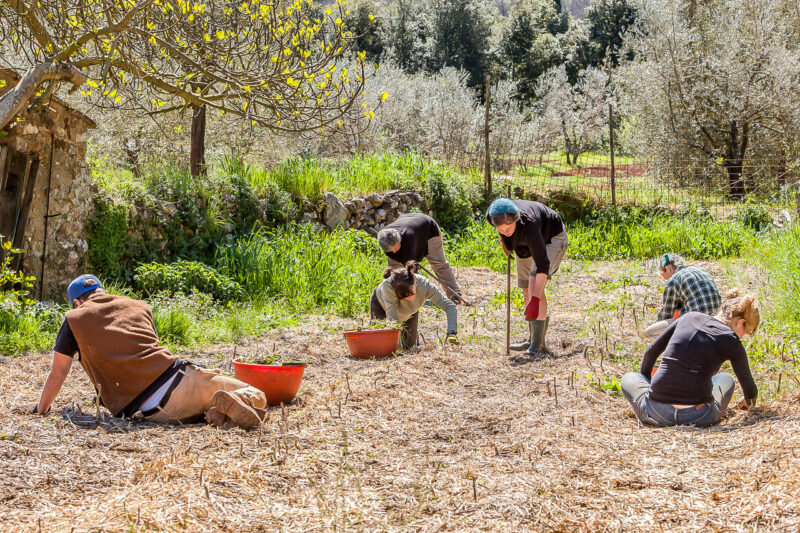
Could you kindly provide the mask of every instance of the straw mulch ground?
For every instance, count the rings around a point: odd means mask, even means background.
[[[657,297],[658,280],[648,273],[628,287],[615,287],[622,267],[609,263],[597,265],[568,264],[558,276],[549,341],[555,356],[538,361],[504,356],[504,308],[490,300],[505,286],[504,276],[481,269],[467,269],[458,276],[479,304],[472,317],[462,316],[460,347],[444,349],[435,339],[443,330],[443,316],[427,308],[421,322],[426,345],[419,353],[373,362],[348,359],[339,328],[354,322],[320,317],[308,324],[243,344],[237,354],[276,349],[311,361],[299,398],[284,411],[274,407],[262,429],[247,432],[202,426],[164,427],[143,423],[108,420],[97,425],[90,387],[81,368],[76,365],[50,417],[13,415],[12,406],[35,403],[50,361],[46,353],[1,361],[0,371],[0,522],[4,531],[383,531],[698,531],[771,531],[800,529],[800,402],[788,393],[752,412],[735,412],[714,429],[653,429],[639,425],[624,400],[598,388],[631,366],[617,355],[640,344],[637,327]],[[184,356],[229,369],[233,346],[221,346]]]

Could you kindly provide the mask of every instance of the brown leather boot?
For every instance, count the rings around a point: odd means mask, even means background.
[[[230,420],[228,416],[219,411],[216,407],[212,407],[205,413],[205,418],[208,424],[217,427],[221,427],[231,424]]]
[[[260,424],[261,420],[256,412],[253,408],[243,401],[241,397],[231,392],[222,390],[215,393],[212,397],[213,406],[220,412],[226,415],[232,424],[245,429],[251,428]]]

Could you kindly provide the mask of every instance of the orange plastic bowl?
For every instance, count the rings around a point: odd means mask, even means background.
[[[401,329],[381,329],[379,330],[365,330],[345,331],[344,335],[346,339],[352,356],[359,359],[382,358],[390,356],[397,350]]]
[[[268,405],[278,405],[282,403],[286,404],[292,401],[300,387],[307,364],[303,363],[279,366],[243,363],[240,358],[233,361],[235,378],[254,386],[265,393]]]

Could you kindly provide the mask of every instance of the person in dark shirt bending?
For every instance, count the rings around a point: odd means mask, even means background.
[[[546,285],[558,269],[565,256],[568,245],[568,239],[564,224],[559,214],[541,203],[531,201],[500,198],[492,203],[487,212],[487,220],[498,230],[504,250],[509,254],[513,253],[515,257],[518,285],[523,291],[525,307],[525,314],[529,327],[529,341],[510,345],[511,349],[517,351],[527,350],[525,355],[536,355],[545,351],[545,338],[549,320],[545,290]]]
[[[402,215],[382,229],[377,236],[378,242],[388,259],[388,268],[405,268],[407,261],[414,261],[419,263],[426,257],[437,279],[444,289],[448,299],[456,303],[462,303],[461,294],[454,275],[444,253],[441,231],[435,220],[429,216],[419,213],[410,213]]]
[[[735,383],[730,375],[718,372],[724,361],[729,361],[743,390],[744,398],[739,406],[748,407],[755,405],[758,390],[751,374],[745,350],[741,340],[744,335],[752,335],[759,323],[760,314],[752,296],[740,296],[738,289],[727,294],[717,314],[713,317],[699,312],[687,312],[668,326],[646,351],[639,372],[626,373],[621,380],[622,391],[632,406],[637,417],[645,424],[660,426],[689,425],[703,427],[719,423],[721,412],[726,409],[733,395]],[[653,369],[656,359],[661,355],[661,363],[654,374]]]

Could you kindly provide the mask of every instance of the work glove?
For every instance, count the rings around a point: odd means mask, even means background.
[[[525,309],[525,315],[527,321],[532,321],[537,319],[539,312],[540,298],[532,296],[529,301]]]
[[[456,345],[460,344],[455,332],[449,332],[447,335],[446,340],[449,344]]]

